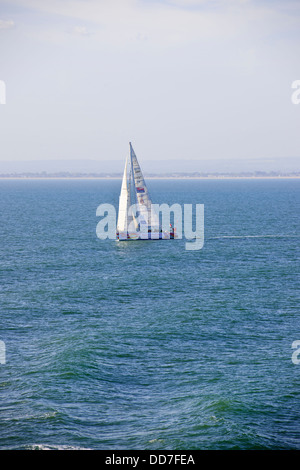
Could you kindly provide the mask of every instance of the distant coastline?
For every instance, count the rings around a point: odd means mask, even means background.
[[[260,172],[230,173],[184,173],[162,174],[148,174],[145,172],[145,178],[150,179],[201,179],[205,180],[212,179],[296,179],[300,178],[300,172],[281,173],[273,172]],[[24,180],[29,179],[93,179],[110,180],[115,179],[119,180],[123,177],[121,173],[112,174],[80,173],[70,173],[66,172],[48,173],[44,172],[38,173],[25,172],[27,173],[8,173],[0,174],[0,179],[20,179]]]

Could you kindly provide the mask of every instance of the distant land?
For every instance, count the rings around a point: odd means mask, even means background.
[[[187,159],[177,160],[160,160],[144,161],[140,159],[140,163],[145,177],[150,178],[197,178],[254,177],[258,178],[269,177],[300,177],[300,158],[293,158],[288,157],[272,159],[231,159],[191,160]],[[121,178],[123,173],[124,161],[118,160],[105,161],[91,160],[71,160],[64,160],[0,161],[0,178]]]

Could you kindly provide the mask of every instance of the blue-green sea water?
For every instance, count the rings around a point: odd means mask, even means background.
[[[148,186],[155,203],[205,204],[205,242],[200,251],[186,251],[184,239],[175,240],[119,242],[96,237],[96,208],[103,203],[118,205],[121,180],[0,180],[0,306],[1,310],[0,339],[5,345],[5,363],[0,364],[0,449],[300,449],[300,365],[292,361],[292,343],[300,338],[299,302],[300,180],[148,180]]]

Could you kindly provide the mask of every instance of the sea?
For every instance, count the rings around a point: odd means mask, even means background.
[[[204,243],[201,249],[187,251],[185,235],[176,240],[156,240],[120,241],[99,238],[95,230],[100,219],[96,212],[99,204],[112,204],[117,210],[121,183],[120,179],[0,179],[0,450],[165,450],[300,450],[300,333],[299,304],[300,179],[151,179],[147,181],[152,200],[158,204],[204,204]]]

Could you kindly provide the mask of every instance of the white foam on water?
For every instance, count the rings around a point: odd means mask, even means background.
[[[281,235],[275,234],[277,235],[226,235],[214,237],[208,237],[208,239],[236,239],[255,238],[300,238],[300,235]]]

